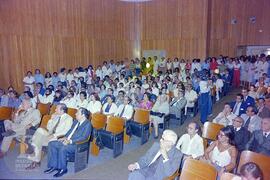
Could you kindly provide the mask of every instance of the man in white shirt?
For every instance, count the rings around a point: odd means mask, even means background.
[[[196,122],[192,122],[188,124],[187,129],[187,133],[181,136],[176,146],[176,148],[180,150],[185,156],[186,158],[189,157],[193,158],[194,159],[198,159],[199,157],[204,155],[204,149],[203,140],[198,133],[200,133],[200,127]]]
[[[223,111],[218,114],[218,116],[213,119],[213,122],[216,123],[221,124],[225,126],[230,125],[232,125],[233,121],[233,118],[234,120],[237,116],[236,115],[232,113],[232,109],[229,103],[225,103]]]
[[[125,96],[124,99],[124,103],[119,106],[116,113],[114,114],[117,116],[119,116],[125,119],[126,120],[130,120],[132,118],[134,110],[132,105],[130,105],[131,99],[127,96]]]
[[[195,92],[192,88],[192,85],[190,84],[187,85],[187,90],[185,92],[185,97],[187,101],[187,103],[185,107],[185,116],[187,113],[187,108],[194,108],[195,103],[197,100],[198,96],[196,92],[196,90]]]
[[[141,157],[139,161],[129,165],[128,170],[132,172],[129,175],[129,180],[136,180],[141,179],[139,180],[150,179],[161,180],[168,176],[171,176],[179,167],[183,155],[175,146],[177,139],[177,135],[174,131],[170,130],[165,130],[163,133],[161,140],[160,138],[160,143],[155,142],[153,145],[147,152],[143,157]]]
[[[32,160],[33,162],[29,167],[29,169],[32,169],[38,166],[40,166],[41,156],[42,147],[44,146],[48,146],[48,143],[51,141],[56,140],[60,137],[65,135],[69,130],[71,127],[73,122],[73,118],[65,112],[67,112],[67,106],[64,104],[60,104],[56,106],[56,109],[54,114],[52,114],[51,119],[48,121],[46,129],[42,128],[43,127],[38,128],[32,138],[31,144],[34,148],[34,154],[28,156],[28,159]]]

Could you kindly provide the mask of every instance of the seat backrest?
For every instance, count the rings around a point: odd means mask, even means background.
[[[220,176],[220,180],[231,180],[235,177],[237,177],[237,175],[230,173],[222,173],[221,178]],[[239,178],[241,178],[240,176]]]
[[[209,122],[205,122],[203,127],[202,136],[202,137],[210,140],[214,140],[213,141],[217,139],[217,135],[219,134],[220,128],[221,130],[224,126],[220,124]]]
[[[51,119],[51,115],[44,115],[42,118],[41,122],[40,127],[45,128],[47,128],[48,121]]]
[[[107,116],[103,114],[99,113],[93,113],[92,116],[91,123],[93,127],[93,128],[97,129],[101,129],[105,127],[107,119]]]
[[[124,124],[125,122],[123,118],[114,116],[110,116],[107,122],[106,129],[108,131],[113,133],[114,134],[118,134],[124,131]]]
[[[242,151],[240,158],[240,160],[238,166],[237,172],[240,173],[241,166],[246,163],[249,162],[253,162],[257,164],[259,166],[263,173],[264,179],[270,179],[270,157],[262,154],[257,153],[250,151]]]
[[[37,106],[38,111],[39,110],[41,115],[43,116],[49,114],[50,110],[50,104],[48,103],[49,104],[38,103]]]
[[[13,109],[9,107],[0,107],[0,120],[2,120],[11,119],[12,115],[12,111]]]
[[[136,109],[134,115],[134,121],[139,122],[137,123],[145,124],[149,123],[150,116],[150,112],[149,110],[141,109]]]
[[[204,180],[216,180],[217,174],[215,167],[207,163],[197,160],[191,159],[187,159],[186,161],[185,159],[184,165],[181,172],[180,179],[181,180],[197,179]]]
[[[73,119],[77,119],[76,118],[77,109],[72,108],[68,108],[67,111],[68,116],[69,114]]]
[[[50,108],[50,113],[48,114],[53,114],[56,110],[56,105],[52,105]]]

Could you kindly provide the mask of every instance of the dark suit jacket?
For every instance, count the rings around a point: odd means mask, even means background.
[[[71,138],[72,142],[72,144],[76,143],[77,142],[83,141],[85,140],[90,136],[92,128],[91,125],[90,121],[86,119],[77,129],[73,134]],[[75,127],[78,122],[77,120],[74,120],[71,128],[67,133],[65,136],[66,137],[68,137]]]
[[[255,102],[254,98],[250,97],[252,96],[247,96],[246,100],[242,102],[246,102],[244,103],[248,106],[255,106]]]
[[[253,132],[250,141],[247,143],[246,148],[248,150],[250,150],[259,153],[264,154],[268,156],[270,156],[270,135],[268,135],[266,139],[263,135],[263,131],[261,130],[257,130]]]
[[[161,180],[166,177],[169,176],[170,176],[179,168],[181,160],[183,155],[175,146],[168,152],[168,156],[169,160],[164,163],[161,160],[157,166],[156,171],[152,173],[149,173],[150,168],[151,170],[151,166],[152,165],[148,166],[152,161],[158,152],[160,148],[160,144],[156,142],[152,145],[152,146],[143,157],[142,156],[138,162],[138,163],[140,167],[140,172],[141,170],[142,174],[148,174],[147,178],[150,179]]]
[[[241,151],[245,150],[246,146],[246,145],[248,142],[250,138],[250,133],[246,128],[242,127],[241,126],[240,130],[236,131],[234,130],[234,126],[230,125],[228,126],[231,128],[232,128],[235,134],[234,138],[235,144],[235,145],[240,153]]]
[[[242,102],[240,108],[239,112],[239,116],[240,116],[245,113],[247,108],[247,104],[244,102]],[[236,101],[234,101],[230,103],[232,109],[233,109],[236,103]]]
[[[263,119],[263,118],[270,117],[270,111],[267,107],[263,107],[262,111],[258,113],[258,116]]]

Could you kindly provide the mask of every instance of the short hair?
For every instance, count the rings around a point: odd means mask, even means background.
[[[258,165],[256,163],[252,162],[248,162],[241,166],[240,171],[241,176],[245,176],[243,177],[249,176],[253,176],[251,177],[258,179],[256,178],[260,178],[260,180],[263,180],[263,175],[262,171]]]
[[[248,108],[252,108],[252,112],[255,114],[257,114],[257,108],[254,106],[251,105],[247,106],[246,110]]]
[[[188,124],[192,124],[190,123],[195,124],[195,128],[197,131],[198,129],[197,134],[201,136],[202,133],[201,128],[198,122],[194,121],[192,121]]]
[[[60,107],[61,105],[60,110],[61,110],[65,113],[67,113],[68,106],[67,108],[66,104],[62,103],[58,104]]]
[[[79,109],[82,115],[84,115],[85,118],[88,119],[90,114],[90,112],[85,108],[82,107],[80,108]]]
[[[83,91],[81,91],[80,94],[81,95],[85,96],[83,97],[86,98],[87,97],[87,93]]]
[[[31,98],[33,98],[33,95],[31,91],[24,91],[24,94],[26,94]]]
[[[170,130],[166,129],[168,130],[164,130],[163,135],[170,136],[169,142],[170,140],[173,144],[174,145],[175,145],[178,138],[176,133],[174,131]]]
[[[244,98],[242,94],[240,93],[238,93],[237,96],[241,97],[241,100],[245,99]]]

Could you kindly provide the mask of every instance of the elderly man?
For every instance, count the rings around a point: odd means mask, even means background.
[[[60,104],[56,106],[56,109],[54,114],[52,114],[51,118],[48,122],[47,127],[46,129],[42,128],[41,127],[37,129],[34,135],[33,135],[31,144],[34,148],[34,153],[33,155],[29,155],[28,158],[29,159],[33,161],[32,164],[26,169],[33,169],[40,165],[41,158],[41,154],[42,146],[47,146],[50,141],[57,140],[57,138],[65,135],[70,129],[72,125],[73,121],[72,117],[66,113],[67,111],[67,106],[64,104]]]
[[[39,124],[41,119],[41,116],[39,110],[33,108],[31,100],[23,100],[23,101],[20,107],[15,114],[13,122],[10,120],[5,120],[4,123],[5,128],[6,132],[3,135],[5,136],[2,142],[1,147],[0,158],[3,157],[8,150],[13,138],[24,138],[26,134],[26,130],[33,126],[35,126]]]
[[[88,139],[90,135],[92,130],[90,121],[88,120],[89,116],[89,112],[87,109],[83,108],[79,108],[76,114],[76,120],[74,120],[72,126],[68,132],[66,133],[64,137],[56,141],[51,141],[48,146],[48,169],[44,171],[44,173],[49,174],[55,171],[57,171],[57,173],[53,176],[56,177],[60,177],[67,173],[67,155],[70,153],[75,153],[76,147],[76,143],[79,142],[84,141]]]
[[[185,107],[185,116],[187,113],[187,108],[194,108],[195,103],[197,100],[198,96],[196,92],[196,90],[195,92],[192,88],[192,85],[190,84],[187,85],[187,90],[185,92],[185,97],[187,101],[187,103]]]
[[[240,118],[241,116],[244,120],[244,124],[243,126],[248,129],[251,133],[256,130],[259,130],[261,125],[261,118],[258,116],[257,116],[255,107],[251,106],[248,106],[246,110],[246,113],[241,115]]]
[[[245,148],[245,147],[250,138],[250,134],[251,134],[244,126],[243,128],[244,120],[240,117],[235,117],[233,120],[233,121],[232,125],[228,126],[234,131],[234,139],[235,145],[240,153],[241,152],[246,149]]]
[[[139,161],[129,165],[128,170],[132,172],[129,175],[129,180],[161,180],[168,176],[172,175],[179,167],[183,155],[175,146],[177,139],[177,135],[174,131],[170,130],[165,130],[160,141],[160,143],[155,142],[152,146],[143,157],[141,157]]]
[[[173,98],[171,102],[170,103],[170,114],[175,115],[176,117],[176,119],[180,119],[181,121],[182,109],[184,109],[185,108],[187,101],[185,97],[184,96],[184,92],[181,90],[179,90],[178,93],[178,97]]]
[[[247,143],[246,148],[248,150],[250,150],[259,153],[264,154],[268,156],[270,156],[270,119],[269,117],[267,118],[262,119],[261,124],[261,129],[253,132],[250,141]]]

